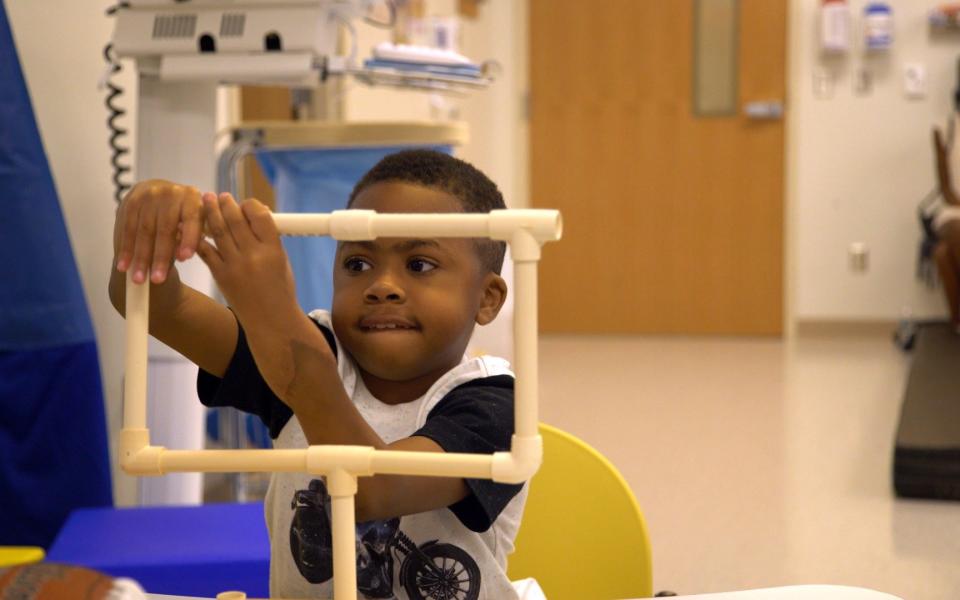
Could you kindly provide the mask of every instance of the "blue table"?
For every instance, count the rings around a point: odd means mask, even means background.
[[[241,590],[254,597],[268,597],[269,558],[270,554],[262,503],[243,504],[213,504],[204,506],[78,509],[70,515],[47,554],[47,560],[89,567],[112,575],[129,577],[137,581],[150,593],[215,597],[217,593],[227,590]]]

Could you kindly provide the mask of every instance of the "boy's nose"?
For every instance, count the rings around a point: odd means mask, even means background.
[[[370,303],[393,302],[398,303],[405,301],[406,295],[402,287],[393,282],[390,278],[381,277],[371,284],[365,292],[365,300]]]

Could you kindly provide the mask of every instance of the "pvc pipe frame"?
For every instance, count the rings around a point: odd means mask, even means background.
[[[490,454],[437,453],[376,450],[370,447],[321,445],[299,450],[173,450],[151,445],[146,420],[147,358],[149,284],[134,284],[129,271],[126,286],[126,343],[123,428],[121,432],[119,458],[122,469],[132,475],[160,475],[172,472],[302,472],[325,475],[332,500],[332,522],[334,565],[334,599],[341,600],[356,599],[355,504],[358,477],[379,474],[398,474],[488,479],[505,483],[522,483],[536,474],[542,459],[542,440],[538,432],[537,307],[537,268],[542,244],[561,239],[562,221],[559,211],[538,209],[512,209],[473,214],[380,214],[370,210],[347,210],[313,214],[276,214],[273,218],[282,235],[326,235],[342,241],[372,240],[381,237],[432,237],[487,238],[508,242],[514,263],[515,289],[514,313],[515,391],[515,427],[510,451]]]

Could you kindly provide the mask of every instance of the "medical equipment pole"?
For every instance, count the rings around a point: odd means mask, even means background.
[[[216,158],[214,145],[217,119],[217,84],[205,82],[168,82],[149,76],[140,76],[138,96],[134,180],[169,179],[196,186],[204,191],[215,189]],[[156,445],[199,450],[204,446],[204,408],[196,396],[196,367],[182,355],[152,338],[149,342],[149,395],[164,400],[150,402],[147,417],[151,424],[151,442]],[[201,503],[203,475],[199,473],[184,473],[162,478],[140,479],[140,505]],[[213,294],[213,282],[209,271],[198,257],[177,265],[181,280],[202,293]]]

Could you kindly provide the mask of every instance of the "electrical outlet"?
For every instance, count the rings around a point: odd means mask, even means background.
[[[869,250],[866,244],[861,242],[853,242],[848,247],[849,269],[856,273],[867,273],[869,266]]]
[[[820,67],[814,70],[813,77],[813,89],[814,97],[818,99],[825,100],[831,99],[833,95],[833,89],[834,83],[832,74],[828,69]]]
[[[907,63],[904,69],[904,90],[907,97],[914,99],[920,99],[925,97],[927,92],[927,75],[925,66],[920,63]]]

